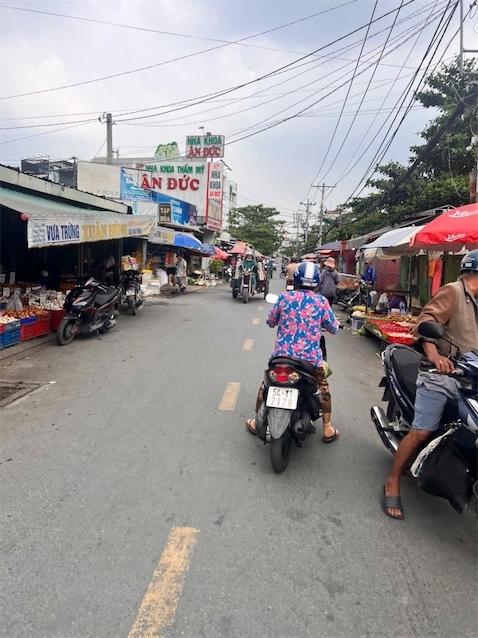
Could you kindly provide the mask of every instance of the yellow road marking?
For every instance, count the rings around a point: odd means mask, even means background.
[[[262,306],[258,306],[258,310],[261,311],[262,311],[264,307]]]
[[[165,629],[172,626],[180,596],[184,583],[185,574],[188,570],[191,556],[196,540],[197,529],[184,527],[176,527],[171,530],[167,543],[140,607],[134,624],[127,638],[161,638]]]
[[[252,350],[254,342],[254,340],[252,339],[246,339],[243,346],[243,350]]]
[[[260,323],[260,318],[254,318],[252,322],[252,324],[257,325]]]
[[[237,382],[229,382],[226,387],[220,404],[218,410],[233,411],[235,408],[238,396],[240,390],[241,384]]]

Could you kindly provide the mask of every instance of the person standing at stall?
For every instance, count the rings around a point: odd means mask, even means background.
[[[324,263],[321,273],[319,287],[314,291],[320,294],[328,300],[330,307],[335,302],[337,295],[337,285],[339,282],[339,275],[336,269],[335,259],[332,257],[328,257]]]
[[[176,273],[177,283],[179,286],[179,293],[184,294],[186,288],[187,280],[187,267],[188,265],[183,255],[180,255],[178,259],[176,267]]]

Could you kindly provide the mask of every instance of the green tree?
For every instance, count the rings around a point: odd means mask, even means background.
[[[462,115],[449,125],[435,146],[421,161],[414,173],[397,186],[397,180],[405,174],[407,167],[395,161],[377,167],[375,174],[366,184],[374,190],[369,195],[353,199],[346,207],[340,224],[335,224],[326,235],[326,241],[363,234],[380,227],[393,225],[414,214],[446,205],[458,206],[468,202],[469,194],[469,173],[473,169],[475,161],[473,152],[467,151],[472,133],[476,128],[477,109],[475,100],[475,107],[467,106]],[[423,148],[447,121],[461,99],[474,90],[472,82],[478,80],[477,59],[467,60],[464,66],[466,83],[463,87],[459,75],[459,63],[457,58],[427,78],[423,90],[415,95],[424,108],[438,109],[438,115],[432,119],[420,134],[425,143],[410,147],[411,154],[410,163],[422,156]],[[390,193],[384,201],[383,195]]]
[[[268,208],[260,204],[232,209],[229,214],[229,226],[228,231],[239,240],[249,243],[262,253],[266,255],[273,255],[282,244],[283,230],[284,222],[276,217],[281,213],[274,208]]]

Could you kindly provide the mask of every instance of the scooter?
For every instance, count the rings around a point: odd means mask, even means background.
[[[62,346],[71,343],[77,334],[104,333],[116,325],[117,310],[114,308],[119,304],[121,293],[121,288],[116,286],[108,287],[104,286],[93,278],[89,278],[85,284],[78,284],[67,294],[64,305],[66,313],[57,330],[57,343]]]
[[[439,428],[432,440],[422,448],[411,468],[411,473],[418,481],[422,489],[428,493],[447,499],[455,510],[462,513],[467,506],[476,510],[478,495],[477,447],[478,442],[478,351],[462,354],[458,350],[455,355],[449,357],[455,368],[455,372],[450,374],[459,381],[459,398],[457,406],[450,402],[445,411]],[[421,358],[420,354],[409,346],[391,343],[381,354],[385,372],[379,386],[384,388],[383,401],[388,402],[386,414],[380,406],[371,407],[371,418],[385,447],[394,455],[400,443],[409,432],[413,421],[416,384]],[[418,328],[419,335],[427,338],[441,339],[456,346],[444,338],[444,328],[436,322],[422,322]],[[431,366],[426,372],[437,373]]]
[[[120,279],[121,285],[121,299],[122,303],[128,305],[132,315],[137,315],[138,309],[144,302],[141,292],[141,275],[138,271],[132,270],[122,271]]]
[[[320,418],[322,414],[316,380],[314,376],[314,368],[310,363],[286,357],[276,357],[271,359],[264,374],[263,393],[263,402],[258,411],[256,417],[255,426],[258,437],[266,443],[270,443],[271,464],[276,473],[282,473],[288,466],[293,441],[300,448],[304,440],[316,431],[315,421]],[[266,298],[267,302],[273,304],[277,301],[278,295],[268,294]]]

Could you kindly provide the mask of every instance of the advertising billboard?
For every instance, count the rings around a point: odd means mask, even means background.
[[[187,136],[186,141],[186,148],[185,157],[192,158],[215,159],[224,157],[225,137],[222,135],[208,135],[204,136]]]
[[[82,191],[97,195],[116,199],[120,199],[120,170],[118,166],[101,164],[97,164],[89,162],[78,162],[77,167],[77,188]]]
[[[223,166],[222,162],[210,162],[208,166],[207,199],[206,222],[206,227],[210,230],[220,232],[222,225],[222,209],[223,187]]]

